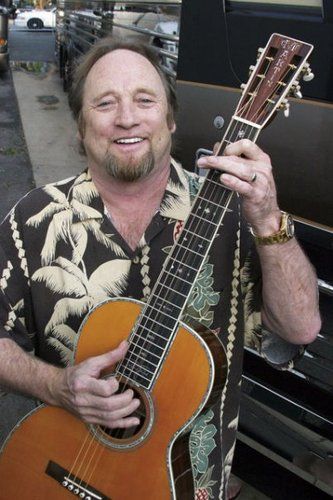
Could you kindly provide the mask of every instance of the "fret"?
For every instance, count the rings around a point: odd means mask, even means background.
[[[138,326],[138,331],[141,326],[151,330],[155,336],[157,331],[158,336],[165,340],[168,339],[174,330],[175,322],[175,317],[166,315],[160,308],[155,308],[150,305],[142,320]],[[150,335],[150,333],[147,334]]]
[[[196,238],[199,238],[205,241],[210,243],[211,240],[193,232],[188,229],[184,229],[181,234],[182,236],[184,233],[185,237],[184,240],[187,241],[186,235],[189,234],[190,234]]]
[[[150,350],[146,348],[139,344],[138,344],[132,340],[131,341],[131,345],[135,346],[134,349],[136,347],[143,350],[144,351],[158,358],[160,358],[159,357],[161,353],[156,354]],[[154,344],[151,345],[155,348],[157,347],[159,350],[163,351],[163,348]],[[147,346],[148,348],[150,347],[148,346]],[[133,352],[135,352],[134,350]],[[140,340],[140,337],[139,338]]]
[[[159,285],[161,288],[165,288],[169,291],[171,291],[175,293],[181,297],[183,298],[187,298],[187,295],[180,292],[175,289],[175,288],[167,286],[167,285],[163,283],[159,283]]]
[[[159,309],[161,308],[157,308],[151,304],[151,300],[153,300],[154,296],[152,293],[151,299],[149,303],[149,308],[156,311],[157,312],[161,315],[165,316],[173,321],[174,324],[175,320],[175,317],[168,314],[163,311],[163,312]]]
[[[203,200],[201,201],[208,202],[210,204],[217,206],[217,207],[222,209],[226,207],[222,207],[224,206],[220,204],[207,199],[202,196],[198,196],[198,200]],[[227,209],[230,212],[233,210]]]
[[[148,381],[150,379],[148,378],[150,375],[154,375],[156,370],[152,371],[145,366],[144,364],[139,364],[141,365],[136,364],[134,360],[130,359],[127,359],[126,362],[126,368],[127,368],[131,370],[135,373],[139,373],[139,375],[142,371],[146,372],[147,378]],[[129,366],[130,363],[133,366]],[[135,369],[138,368],[137,370]]]
[[[176,277],[173,273],[170,272],[165,269],[164,271],[165,273],[166,274],[189,285],[192,286],[192,282],[189,281],[179,276]]]
[[[227,186],[225,186],[220,182],[216,181],[212,179],[206,178],[206,181],[205,182],[216,185],[220,188],[227,189],[229,189],[225,187]],[[223,172],[219,173],[222,174],[222,173]]]
[[[123,361],[123,364],[127,363],[129,361],[134,362],[133,359],[133,355],[136,359],[137,360],[141,361],[145,364],[146,363],[148,363],[153,366],[153,372],[151,373],[154,373],[158,365],[158,362],[157,364],[151,361],[147,358],[146,352],[141,352],[140,355],[129,350]]]
[[[159,349],[164,349],[168,341],[169,337],[165,338],[166,337],[155,338],[155,333],[147,328],[141,325],[140,326],[140,330],[135,332],[133,338],[137,337],[138,342],[137,342],[136,343],[140,348],[144,343],[147,348],[153,348],[157,347]],[[142,336],[142,330],[145,330],[149,335],[149,337],[146,336]],[[139,344],[138,341],[139,342],[143,342],[143,344]],[[161,342],[159,344],[159,341],[163,341]]]
[[[125,367],[124,368],[121,374],[122,375],[126,377],[130,380],[139,384],[145,388],[148,389],[150,385],[151,381],[151,378],[148,378],[140,373],[131,371],[129,368]]]
[[[151,321],[151,322],[156,324],[162,327],[162,328],[166,328],[167,330],[171,331],[174,329],[169,327],[164,324],[163,324],[149,316],[143,315],[142,316],[142,321],[145,320]],[[164,337],[158,334],[157,331],[154,331],[153,334],[158,336],[159,337],[164,338]]]
[[[152,343],[154,344],[154,341],[158,342],[160,340],[159,339],[165,342],[165,343],[168,341],[170,334],[173,330],[173,328],[168,327],[169,332],[166,332],[166,337],[161,334],[157,333],[155,329],[151,329],[149,323],[158,323],[152,319],[146,316],[145,320],[146,320],[144,324],[140,324],[137,331],[136,330],[135,335],[142,336],[142,333],[147,332],[148,335],[144,338],[148,340]],[[160,347],[165,347],[162,344],[162,346],[157,343],[156,345]]]
[[[196,214],[192,214],[191,217],[200,219],[200,220],[212,225],[215,225],[213,226],[218,227],[219,225],[220,224],[216,224],[216,223],[206,219]]]
[[[163,277],[164,278],[160,280],[163,285],[167,287],[171,290],[175,290],[182,294],[183,296],[187,297],[190,289],[192,285],[192,282],[185,281],[181,279],[179,279],[173,274],[168,273],[170,272],[166,272]]]
[[[156,302],[157,306],[164,309],[164,308],[168,309],[166,310],[171,309],[167,306],[171,306],[176,308],[180,310],[181,310],[181,307],[178,306],[172,302],[169,301],[162,297],[156,295],[156,299],[160,300],[161,302],[159,306]],[[158,283],[158,286],[160,286],[160,283]]]
[[[179,243],[179,247],[188,252],[195,255],[196,256],[200,256],[198,257],[202,258],[204,254],[197,252],[190,247],[182,245],[183,244]],[[201,245],[202,246],[204,245],[200,244],[197,246]],[[189,256],[185,257],[188,258],[188,257]]]
[[[186,267],[192,270],[193,271],[197,272],[198,269],[196,268],[194,268],[188,264],[185,263],[180,261],[175,258],[171,256],[170,259],[170,263],[171,261],[173,262],[171,266],[171,269],[174,265],[173,263],[181,264],[181,265]]]

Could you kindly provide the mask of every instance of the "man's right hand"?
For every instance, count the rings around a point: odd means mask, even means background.
[[[57,405],[64,407],[76,415],[86,423],[97,424],[111,428],[124,428],[139,425],[139,418],[130,415],[138,408],[140,403],[139,399],[134,398],[133,390],[129,389],[117,394],[119,384],[115,377],[101,378],[102,371],[123,359],[129,346],[124,340],[117,348],[102,355],[90,358],[76,365],[59,370],[58,375],[53,381],[53,396]]]

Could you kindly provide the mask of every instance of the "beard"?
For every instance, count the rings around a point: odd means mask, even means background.
[[[127,161],[123,161],[108,152],[105,158],[103,164],[105,171],[114,179],[125,182],[132,182],[137,181],[146,177],[152,172],[155,162],[153,153],[150,149],[144,156],[137,160],[131,158]]]

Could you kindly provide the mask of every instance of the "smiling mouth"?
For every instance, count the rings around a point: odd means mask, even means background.
[[[139,143],[144,141],[144,138],[138,137],[132,137],[130,138],[121,138],[114,141],[117,144],[134,144]]]

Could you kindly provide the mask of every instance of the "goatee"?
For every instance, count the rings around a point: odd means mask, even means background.
[[[142,158],[137,161],[135,161],[132,159],[126,162],[120,160],[113,155],[107,154],[104,161],[104,167],[106,171],[112,178],[125,182],[133,182],[147,177],[154,167],[154,157],[152,151],[148,151]]]

